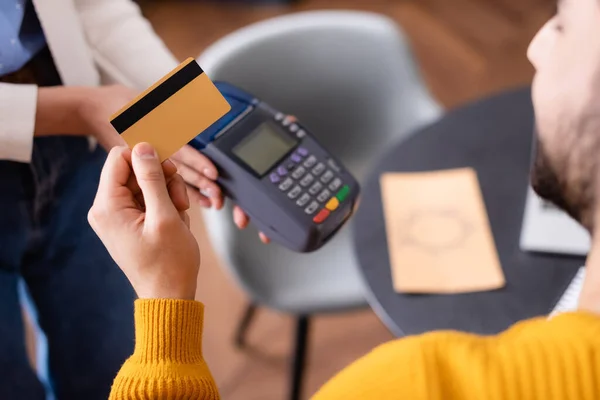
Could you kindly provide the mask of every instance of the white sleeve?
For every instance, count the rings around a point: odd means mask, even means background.
[[[27,163],[31,161],[33,145],[37,99],[37,85],[0,83],[0,160],[6,160],[17,161]]]
[[[111,78],[122,84],[141,90],[145,89],[176,67],[179,63],[154,31],[151,25],[143,16],[137,4],[129,0],[75,0],[76,5],[86,37],[94,58],[100,69]]]

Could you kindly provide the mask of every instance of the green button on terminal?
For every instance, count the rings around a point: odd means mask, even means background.
[[[350,189],[348,185],[344,185],[338,192],[336,195],[336,197],[340,203],[341,202],[349,195]]]

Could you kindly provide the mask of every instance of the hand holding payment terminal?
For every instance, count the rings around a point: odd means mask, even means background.
[[[219,183],[225,194],[238,204],[250,217],[254,225],[273,241],[297,252],[309,252],[319,249],[339,230],[352,214],[359,195],[359,184],[333,155],[326,151],[308,131],[294,117],[286,116],[238,88],[223,82],[215,82],[215,85],[231,105],[231,110],[190,142],[189,144],[210,158],[219,170]]]

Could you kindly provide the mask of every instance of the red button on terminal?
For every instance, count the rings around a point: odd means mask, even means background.
[[[329,216],[330,212],[330,211],[326,209],[322,209],[313,219],[313,222],[319,224],[321,223]]]

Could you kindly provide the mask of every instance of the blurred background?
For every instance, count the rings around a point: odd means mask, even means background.
[[[139,4],[157,32],[178,58],[196,57],[209,45],[223,36],[251,23],[292,12],[323,9],[351,9],[381,13],[397,21],[408,36],[424,78],[431,92],[444,107],[453,108],[472,100],[532,81],[533,70],[526,57],[528,43],[539,28],[553,14],[556,2],[551,0],[265,0],[140,0]],[[211,250],[205,235],[200,213],[194,209],[194,230],[203,249],[203,261],[197,298],[206,303],[205,353],[224,399],[279,399],[287,397],[290,353],[293,343],[293,319],[264,308],[260,309],[247,336],[248,348],[240,351],[232,344],[236,326],[247,302],[246,297],[219,265],[219,261]],[[349,363],[392,336],[373,313],[371,310],[314,319],[311,330],[304,391],[305,397],[309,396],[329,378]]]
[[[378,12],[398,22],[409,38],[429,90],[445,108],[451,109],[467,102],[511,87],[530,83],[534,72],[525,55],[528,43],[539,28],[554,12],[556,0],[298,0],[294,1],[226,0],[215,1],[199,0],[140,0],[139,4],[157,32],[178,58],[196,57],[209,45],[223,36],[251,23],[292,12],[322,9],[349,9]],[[202,247],[203,261],[197,298],[206,303],[205,353],[224,399],[280,399],[287,398],[290,354],[293,344],[294,320],[290,317],[261,307],[247,335],[248,349],[239,350],[232,344],[237,323],[247,303],[247,298],[220,266],[207,241],[200,213],[194,209],[194,228]],[[308,397],[341,368],[392,336],[370,309],[360,312],[315,318],[311,328],[303,397]]]
[[[430,90],[445,107],[451,108],[472,99],[513,86],[530,82],[533,71],[526,58],[526,50],[529,42],[535,33],[554,11],[556,6],[556,0],[212,0],[138,0],[147,18],[153,23],[154,27],[177,57],[182,58],[199,55],[202,50],[224,35],[254,22],[292,12],[323,9],[351,9],[381,13],[397,21],[409,37]]]
[[[273,0],[137,0],[145,15],[168,46],[178,58],[196,57],[216,40],[251,23],[293,12],[323,9],[348,9],[376,12],[390,17],[402,27],[412,46],[426,84],[433,95],[447,110],[505,89],[530,83],[534,72],[526,57],[527,46],[537,30],[554,12],[556,0]],[[247,334],[247,349],[237,349],[233,343],[236,327],[247,304],[247,297],[221,266],[206,237],[205,227],[199,210],[192,209],[193,228],[202,249],[202,264],[197,298],[206,304],[204,352],[224,399],[280,399],[288,397],[290,355],[293,344],[294,319],[290,317],[261,307]],[[374,347],[393,337],[370,309],[362,311],[314,318],[311,328],[303,396],[307,398],[339,370]]]

